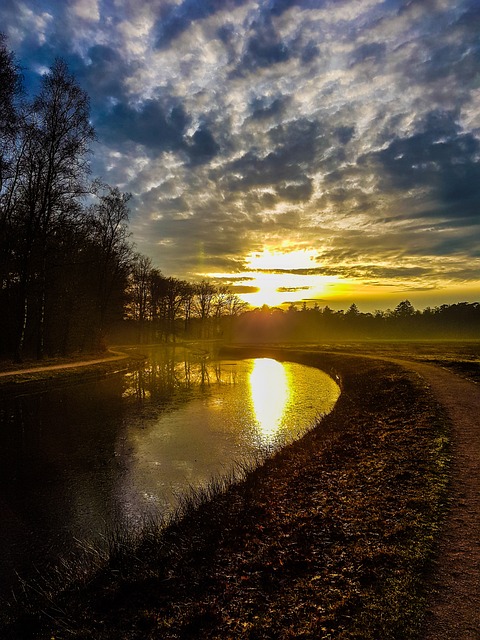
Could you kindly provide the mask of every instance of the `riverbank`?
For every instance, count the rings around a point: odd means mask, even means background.
[[[435,541],[446,507],[449,460],[448,423],[444,414],[420,380],[393,363],[339,354],[308,351],[236,350],[235,356],[276,356],[318,367],[332,374],[342,385],[342,394],[333,412],[301,440],[288,447],[225,491],[219,491],[210,500],[193,499],[182,515],[160,531],[151,525],[141,540],[132,541],[127,531],[119,534],[105,567],[93,554],[80,566],[72,566],[55,585],[51,575],[26,593],[18,609],[11,605],[2,633],[5,638],[192,638],[259,638],[412,639],[419,636],[428,593],[426,579],[435,549]],[[63,579],[64,593],[57,592]]]
[[[35,361],[25,362],[20,365],[10,362],[0,362],[0,397],[8,395],[17,395],[25,393],[33,393],[70,384],[78,384],[99,379],[129,370],[143,361],[145,357],[139,348],[128,348],[121,350],[109,350],[105,352],[61,358],[46,359],[42,361]]]

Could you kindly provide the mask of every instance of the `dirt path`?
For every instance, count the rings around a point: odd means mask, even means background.
[[[119,360],[128,357],[125,353],[110,351],[110,353],[116,354],[111,356],[94,359],[74,361],[69,363],[63,363],[55,365],[50,365],[38,366],[13,370],[0,371],[0,377],[33,373],[80,367],[86,366]]]
[[[480,387],[438,367],[410,361],[394,360],[403,366],[418,373],[428,384],[438,400],[446,409],[452,421],[453,459],[451,497],[451,508],[441,537],[439,553],[432,584],[434,591],[427,613],[424,640],[480,640]]]
[[[387,359],[417,373],[425,380],[440,403],[445,407],[452,421],[453,457],[451,496],[451,508],[441,537],[439,552],[432,581],[432,597],[428,608],[423,640],[480,640],[480,387],[454,374],[439,367],[408,360],[371,355],[372,358]],[[117,352],[112,356],[92,360],[37,367],[15,371],[0,372],[1,376],[77,367],[122,359],[126,355]]]

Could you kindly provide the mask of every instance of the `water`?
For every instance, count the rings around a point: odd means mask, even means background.
[[[331,410],[339,395],[339,389],[330,377],[317,369],[268,359],[221,361],[194,358],[187,352],[177,350],[152,351],[146,364],[136,371],[97,382],[6,400],[0,406],[0,542],[2,553],[0,564],[0,592],[7,590],[16,570],[23,574],[70,553],[79,542],[101,545],[105,533],[117,524],[139,522],[148,514],[164,513],[174,508],[179,496],[189,488],[205,485],[213,476],[228,473],[236,463],[270,451],[301,436],[317,418]]]

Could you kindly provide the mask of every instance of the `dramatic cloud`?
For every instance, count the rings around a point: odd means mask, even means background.
[[[402,297],[407,290],[419,303],[452,298],[480,298],[480,9],[477,0],[268,0],[65,0],[4,0],[0,9],[0,23],[24,70],[26,89],[35,92],[40,77],[60,54],[91,97],[92,119],[98,138],[92,163],[95,174],[133,194],[131,224],[135,242],[166,274],[187,278],[216,277],[247,294],[260,295],[269,276],[284,299],[325,299],[335,286],[352,302],[380,295]],[[263,270],[251,257],[270,251],[286,264]],[[305,251],[304,264],[290,264],[286,255],[302,256]]]

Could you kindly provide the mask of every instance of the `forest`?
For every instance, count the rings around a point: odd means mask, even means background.
[[[236,340],[244,342],[315,342],[351,340],[478,340],[480,336],[480,302],[471,303],[463,302],[449,305],[445,304],[433,308],[427,307],[422,311],[415,309],[409,300],[403,300],[394,309],[378,310],[373,313],[362,313],[354,303],[346,310],[333,311],[329,306],[319,307],[316,303],[312,308],[304,304],[300,309],[293,305],[286,310],[264,308],[246,312],[238,320],[235,326]]]
[[[189,331],[192,317],[199,318],[203,337],[207,319],[238,313],[244,306],[236,296],[207,282],[193,285],[161,274],[146,257],[136,252],[129,236],[128,223],[130,194],[91,178],[89,160],[96,133],[90,124],[89,99],[61,59],[57,59],[42,79],[39,93],[30,101],[24,95],[21,72],[3,36],[0,41],[0,275],[0,356],[17,360],[100,350],[105,348],[113,327],[129,341],[175,339],[180,319],[183,331]],[[126,320],[123,334],[120,325]]]
[[[466,302],[417,311],[407,299],[392,310],[361,313],[354,303],[345,311],[334,311],[327,306],[279,309],[248,310],[246,304],[226,286],[218,286],[208,281],[192,283],[163,275],[148,258],[136,252],[129,233],[129,194],[92,177],[89,162],[96,133],[90,123],[89,98],[61,59],[57,59],[42,79],[37,95],[28,100],[23,89],[21,72],[5,38],[0,36],[0,247],[0,358],[24,359],[103,350],[109,343],[174,341],[178,338],[221,338],[246,342],[298,340],[318,341],[352,339],[445,338],[479,338],[480,304]]]

